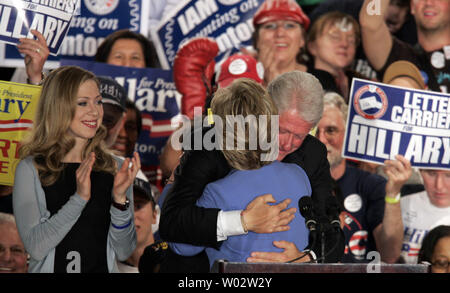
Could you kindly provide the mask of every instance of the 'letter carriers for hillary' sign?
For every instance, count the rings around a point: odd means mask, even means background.
[[[410,161],[412,166],[423,168],[444,169],[450,170],[450,95],[436,92],[410,89],[357,79],[353,79],[349,103],[349,108],[343,152],[344,157],[383,164],[385,159],[395,159],[395,154],[400,154]]]

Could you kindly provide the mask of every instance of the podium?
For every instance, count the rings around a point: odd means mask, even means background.
[[[213,266],[211,272],[216,273],[404,273],[428,273],[431,271],[429,265],[423,264],[376,264],[372,263],[344,264],[340,263],[326,264],[304,263],[256,263],[234,262],[230,262],[223,260],[217,260]]]

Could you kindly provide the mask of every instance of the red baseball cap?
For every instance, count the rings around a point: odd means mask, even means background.
[[[238,53],[231,56],[224,61],[221,65],[217,80],[218,85],[222,88],[227,86],[231,84],[235,79],[240,78],[248,78],[252,79],[261,84],[263,83],[264,70],[263,65],[250,55],[246,55]]]
[[[260,7],[255,14],[253,18],[253,24],[254,26],[265,23],[270,21],[283,20],[291,20],[300,23],[306,31],[308,29],[310,22],[309,18],[303,11],[296,1],[292,0],[266,0]]]

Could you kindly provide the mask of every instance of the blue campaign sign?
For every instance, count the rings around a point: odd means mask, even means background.
[[[252,22],[253,16],[259,7],[263,2],[263,0],[186,0],[178,5],[176,10],[161,21],[161,23],[155,31],[152,31],[152,38],[155,42],[161,64],[165,68],[171,68],[178,48],[185,42],[190,39],[196,37],[211,37],[218,43],[219,51],[216,61],[219,62],[230,55],[238,51],[240,47],[243,47],[251,45],[252,34],[254,30]]]
[[[140,155],[144,173],[148,170],[156,169],[159,164],[159,155],[167,140],[170,135],[176,128],[176,121],[179,117],[181,101],[182,95],[176,91],[175,85],[173,81],[172,71],[160,69],[146,68],[134,68],[110,65],[105,63],[64,59],[61,62],[61,66],[66,65],[76,65],[90,71],[99,76],[108,76],[114,79],[126,89],[130,100],[134,101],[142,116],[142,129],[137,144],[136,149]]]
[[[49,69],[58,67],[59,63],[59,59],[75,59],[80,60],[93,61],[97,49],[101,42],[110,34],[121,29],[129,29],[147,36],[148,34],[148,25],[149,1],[137,0],[120,1],[118,0],[102,0],[98,1],[86,0],[70,0],[79,2],[79,12],[74,15],[72,20],[67,27],[69,29],[58,51],[53,53],[58,56],[50,56],[44,67]],[[0,46],[0,60],[2,59],[3,66],[23,67],[25,62],[15,46],[10,45],[6,45],[3,50]],[[0,0],[0,3],[5,2],[10,2],[12,1]],[[63,1],[47,1],[50,2],[65,2]],[[30,2],[28,1],[16,1],[19,2]]]
[[[12,44],[18,44],[20,38],[32,37],[30,30],[32,29],[40,31],[46,39],[51,54],[56,55],[65,36],[68,31],[71,19],[77,8],[77,0],[59,1],[49,1],[43,2],[14,0],[0,0],[0,41]]]
[[[353,79],[349,104],[349,108],[343,152],[344,157],[383,164],[385,159],[394,159],[396,154],[400,154],[410,161],[412,166],[421,168],[444,169],[450,169],[450,95],[436,92],[410,89],[359,79]]]

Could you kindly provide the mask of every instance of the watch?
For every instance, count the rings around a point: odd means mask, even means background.
[[[127,210],[130,204],[130,202],[127,198],[126,201],[123,203],[118,203],[113,200],[112,203],[113,206],[122,211],[123,211]]]

